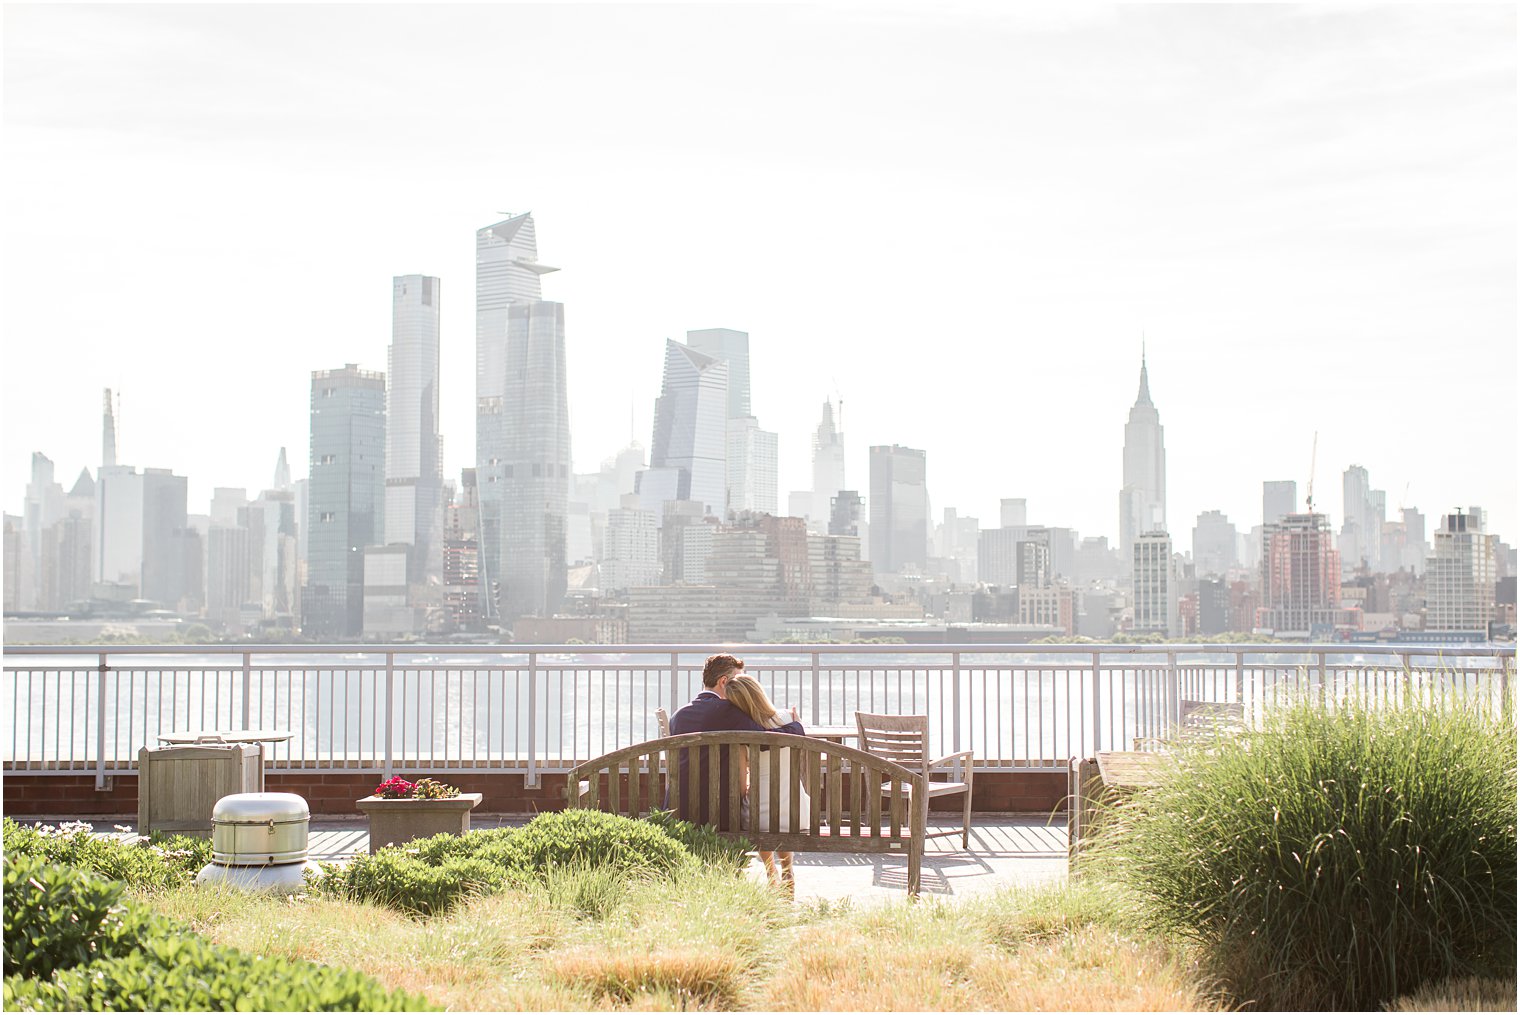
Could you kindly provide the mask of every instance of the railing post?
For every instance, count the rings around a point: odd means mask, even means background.
[[[952,726],[952,745],[949,752],[958,752],[962,750],[962,721],[961,714],[962,688],[961,653],[957,651],[952,654],[952,707],[953,711]]]
[[[679,689],[678,685],[679,653],[673,651],[670,655],[670,687],[669,710],[672,715],[679,706]]]
[[[105,751],[105,738],[106,690],[108,666],[106,653],[102,652],[99,656],[97,686],[97,755],[95,785],[96,791],[104,791],[108,786],[106,774]]]
[[[537,732],[536,728],[537,708],[537,653],[529,651],[528,656],[528,732],[527,745],[528,755],[525,788],[534,789],[539,788],[539,779],[537,759]]]
[[[251,652],[245,651],[242,655],[242,705],[241,728],[246,731],[250,729],[250,722],[251,710],[250,706],[251,688]]]
[[[1320,691],[1320,705],[1322,709],[1325,707],[1327,699],[1327,685],[1326,654],[1323,650],[1317,653]]]
[[[1180,713],[1180,675],[1177,668],[1177,654],[1175,650],[1168,650],[1167,655],[1166,690],[1167,700],[1168,739],[1174,739],[1181,724]]]
[[[821,679],[820,672],[820,654],[817,650],[811,653],[812,673],[812,708],[810,721],[815,724],[820,724]]]
[[[1091,725],[1092,745],[1091,750],[1094,755],[1101,747],[1101,699],[1100,652],[1092,652],[1092,702]]]
[[[1235,667],[1235,700],[1241,704],[1243,721],[1247,718],[1247,711],[1245,697],[1243,663],[1244,652],[1238,649],[1234,651],[1236,656]]]
[[[385,730],[383,773],[386,781],[394,776],[393,728],[394,720],[394,652],[387,652],[384,684],[385,704],[384,716]]]

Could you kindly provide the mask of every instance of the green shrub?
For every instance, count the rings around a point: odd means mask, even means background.
[[[388,847],[372,855],[358,857],[346,864],[328,866],[312,885],[317,893],[358,901],[368,901],[387,906],[415,916],[428,916],[445,911],[466,897],[500,887],[506,873],[500,865],[478,858],[459,855],[446,856],[436,865],[396,847]]]
[[[422,861],[436,866],[449,857],[474,857],[494,855],[516,830],[509,827],[473,830],[461,835],[444,833],[413,841],[403,848],[414,851]]]
[[[81,822],[66,823],[56,827],[50,825],[24,826],[7,817],[2,821],[5,855],[29,856],[51,863],[89,871],[138,889],[157,890],[188,885],[211,858],[210,840],[180,835],[167,836],[157,833],[149,839],[126,840],[93,835],[88,824]]]
[[[1516,925],[1516,734],[1510,715],[1492,719],[1468,710],[1424,706],[1373,711],[1351,706],[1327,709],[1304,704],[1271,713],[1260,731],[1179,755],[1179,765],[1161,786],[1115,808],[1099,837],[1095,866],[1137,890],[1153,923],[1196,939],[1235,999],[1265,1009],[1368,1009],[1443,978],[1514,969]]]
[[[696,825],[689,821],[678,819],[672,811],[656,810],[645,820],[688,849],[698,860],[707,865],[731,868],[738,872],[747,869],[753,844],[741,838],[731,839],[720,836],[712,825]]]
[[[394,1011],[433,1010],[423,998],[387,990],[366,974],[287,959],[256,957],[188,935],[164,935],[147,937],[132,952],[67,969],[46,980],[7,977],[3,991],[6,1010],[55,1011],[236,1011]]]
[[[504,828],[472,831],[463,836],[444,834],[418,840],[404,847],[387,847],[344,864],[328,866],[311,884],[317,894],[384,905],[421,918],[442,913],[469,896],[497,890],[508,880],[542,881],[550,871],[588,872],[585,878],[573,879],[574,908],[589,913],[604,910],[605,886],[631,875],[664,875],[698,866],[694,850],[709,862],[741,870],[747,844],[729,844],[707,828],[696,827],[663,813],[646,822],[594,811],[579,810],[541,814],[522,829]]]
[[[540,814],[521,829],[505,845],[504,853],[511,871],[521,876],[537,876],[552,867],[605,867],[619,872],[666,874],[697,863],[690,850],[650,823],[594,810],[571,809]]]
[[[387,990],[364,974],[296,961],[252,957],[230,948],[213,945],[191,934],[182,924],[121,899],[123,885],[84,871],[48,864],[29,856],[7,856],[4,866],[4,1005],[6,1010],[68,1011],[89,1010],[233,1010],[304,1011],[419,1010],[426,1000]]]
[[[41,977],[106,956],[122,955],[132,950],[143,935],[162,922],[121,905],[122,884],[47,863],[31,856],[6,856],[3,875],[4,897],[4,972],[6,976]]]

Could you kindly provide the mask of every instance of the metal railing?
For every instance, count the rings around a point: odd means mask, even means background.
[[[2,753],[6,773],[94,773],[97,785],[136,768],[137,750],[175,731],[281,729],[292,736],[265,751],[271,771],[304,769],[407,772],[521,771],[533,786],[543,772],[563,772],[604,752],[654,737],[656,707],[674,710],[695,695],[707,647],[685,645],[393,646],[6,646],[0,699],[10,711],[10,734]],[[1242,703],[1248,721],[1269,703],[1305,695],[1324,703],[1354,697],[1374,702],[1459,701],[1493,708],[1508,700],[1516,652],[1509,646],[1231,645],[1086,645],[731,645],[779,706],[796,705],[806,725],[851,724],[856,711],[929,714],[932,752],[973,750],[978,770],[1034,770],[1064,767],[1068,759],[1168,736],[1184,700]]]

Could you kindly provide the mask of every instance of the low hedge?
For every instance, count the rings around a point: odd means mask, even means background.
[[[375,1011],[432,1010],[423,997],[388,990],[363,973],[285,959],[257,957],[198,938],[177,922],[120,900],[124,885],[85,872],[43,863],[34,857],[7,857],[4,866],[4,1009],[32,1011],[130,1010]]]

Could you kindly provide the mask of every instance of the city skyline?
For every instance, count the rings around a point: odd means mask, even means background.
[[[1112,503],[1141,337],[1167,432],[1169,529],[1180,546],[1198,513],[1218,508],[1243,532],[1259,521],[1262,480],[1308,482],[1312,435],[1319,432],[1315,503],[1341,528],[1340,473],[1355,463],[1387,497],[1387,516],[1417,505],[1429,519],[1477,503],[1507,539],[1516,531],[1514,287],[1514,11],[1499,9],[1090,9],[1037,14],[825,7],[583,11],[524,8],[436,11],[419,29],[403,10],[13,9],[7,11],[8,225],[4,506],[19,510],[32,451],[48,455],[65,481],[100,465],[99,389],[120,391],[119,461],[189,477],[191,514],[220,486],[260,490],[280,445],[304,476],[309,373],[348,361],[383,370],[391,328],[385,290],[394,276],[425,272],[454,294],[442,319],[440,424],[447,481],[474,461],[468,234],[498,208],[531,208],[550,233],[549,260],[574,267],[554,291],[565,304],[573,469],[583,474],[651,430],[662,342],[698,328],[749,332],[753,413],[780,436],[778,491],[810,489],[810,441],[823,398],[842,399],[848,473],[861,487],[869,446],[899,444],[929,453],[933,519],[952,506],[992,528],[1000,497],[1026,497],[1031,521],[1118,539]],[[490,28],[542,31],[547,43],[526,56],[544,94],[523,116],[535,143],[479,141],[465,124],[508,112],[459,100],[478,72],[460,54],[489,49]],[[388,115],[373,121],[360,94],[400,95],[386,61],[420,33],[419,108],[452,97],[422,129],[430,143],[395,154]],[[1453,398],[1484,443],[1450,448],[1438,412]],[[594,86],[556,91],[595,58],[627,85],[618,97]],[[112,206],[113,227],[77,241],[82,194]],[[797,74],[741,83],[763,52],[792,60]],[[393,194],[436,178],[450,184],[425,207],[395,206]],[[653,47],[630,75],[614,45],[630,30]],[[895,285],[905,246],[928,245],[911,289]],[[356,46],[318,73],[325,44],[353,33]],[[193,56],[208,47],[227,53],[229,71],[208,73]],[[902,82],[886,72],[910,48],[924,67]],[[697,45],[693,67],[659,57]],[[866,44],[824,65],[845,38]],[[796,251],[828,272],[796,272]],[[254,296],[273,278],[281,298]]]

